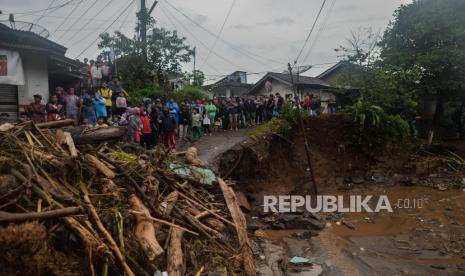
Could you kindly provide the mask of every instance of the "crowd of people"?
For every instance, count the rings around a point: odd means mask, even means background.
[[[318,96],[307,94],[302,101],[288,95],[282,96],[278,93],[267,96],[246,96],[227,98],[200,99],[189,101],[176,102],[173,98],[166,100],[145,98],[141,105],[131,105],[127,98],[128,94],[122,87],[118,77],[112,75],[112,69],[107,62],[97,59],[97,61],[85,61],[88,75],[85,80],[65,90],[63,87],[57,87],[50,95],[49,101],[45,105],[41,95],[34,95],[34,101],[26,110],[29,117],[37,123],[67,119],[73,119],[76,124],[96,128],[115,126],[122,126],[128,129],[127,142],[138,143],[142,146],[149,148],[161,142],[174,150],[177,142],[196,141],[202,137],[220,131],[236,131],[240,128],[252,127],[280,115],[283,104],[287,102],[296,108],[299,104],[310,116],[335,112],[336,105],[332,95],[323,105]]]
[[[146,98],[140,106],[130,106],[126,98],[127,94],[121,87],[118,78],[113,78],[109,83],[102,81],[98,89],[83,90],[76,94],[73,86],[66,91],[61,87],[57,87],[51,95],[48,103],[43,105],[41,95],[34,95],[35,100],[30,106],[28,112],[33,121],[38,122],[60,120],[67,118],[73,119],[76,124],[97,128],[113,126],[123,126],[128,128],[127,142],[138,143],[145,147],[149,148],[161,142],[172,149],[176,149],[176,142],[197,141],[203,136],[220,131],[236,131],[240,128],[252,127],[271,119],[280,116],[283,104],[287,102],[295,107],[299,104],[311,117],[323,113],[330,113],[335,112],[336,105],[331,95],[323,106],[317,96],[307,94],[302,101],[297,102],[290,94],[283,97],[278,93],[268,96],[246,96],[230,98],[214,98],[209,100],[203,99],[189,101],[177,102],[172,98],[166,101]]]

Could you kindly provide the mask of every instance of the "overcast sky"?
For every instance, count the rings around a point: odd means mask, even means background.
[[[188,44],[197,48],[197,68],[205,72],[210,83],[222,75],[238,70],[255,73],[248,76],[248,82],[254,82],[266,71],[281,71],[285,69],[287,62],[295,60],[322,4],[321,0],[160,0],[153,13],[158,25],[168,29],[176,29],[180,35],[187,37]],[[13,12],[17,21],[34,22],[46,28],[50,33],[49,39],[68,47],[67,56],[74,59],[85,49],[90,46],[79,58],[95,58],[98,53],[97,42],[91,43],[121,14],[120,18],[110,27],[109,31],[119,30],[128,35],[133,36],[134,32],[136,10],[140,8],[140,0],[129,1],[125,0],[2,0],[0,4],[1,15],[0,20],[8,20],[8,13]],[[394,10],[399,6],[412,0],[327,0],[318,22],[297,64],[314,65],[305,75],[315,76],[339,60],[338,54],[333,50],[345,42],[351,31],[361,27],[370,27],[375,31],[383,31],[391,19]],[[232,10],[219,39],[205,63],[205,60],[233,3]],[[192,70],[193,63],[184,65],[184,70]],[[149,8],[154,0],[145,0]],[[38,11],[50,7],[57,7],[47,11]],[[68,3],[63,8],[59,6]]]

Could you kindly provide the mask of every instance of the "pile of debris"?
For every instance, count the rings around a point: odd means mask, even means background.
[[[233,189],[219,177],[213,185],[207,185],[190,175],[177,174],[172,168],[175,163],[177,169],[184,164],[177,164],[173,155],[161,148],[136,155],[122,151],[121,143],[108,141],[123,136],[125,129],[109,128],[90,131],[76,128],[61,128],[71,122],[62,121],[58,123],[35,124],[28,122],[15,125],[5,124],[0,126],[0,246],[0,264],[4,273],[11,275],[153,275],[166,271],[170,275],[201,275],[221,269],[230,273],[255,275],[255,268],[247,234],[245,218],[238,205]]]

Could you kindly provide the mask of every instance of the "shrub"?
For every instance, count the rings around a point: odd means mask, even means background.
[[[385,148],[389,145],[399,145],[406,141],[410,135],[410,128],[408,122],[398,115],[392,115],[386,114],[384,110],[380,107],[372,104],[360,98],[355,104],[346,108],[345,112],[347,113],[352,117],[357,129],[357,135],[356,139],[359,144],[366,145],[370,147],[380,147]]]
[[[203,89],[198,87],[186,86],[183,90],[171,92],[166,92],[160,87],[148,87],[132,91],[129,94],[129,100],[133,106],[140,105],[144,98],[167,100],[167,99],[172,97],[179,103],[183,101],[188,101],[200,99],[205,99],[209,98],[208,93]]]

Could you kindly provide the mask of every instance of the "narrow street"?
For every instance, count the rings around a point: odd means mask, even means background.
[[[218,157],[223,153],[237,144],[243,141],[247,138],[247,133],[252,129],[248,128],[242,128],[237,131],[221,131],[213,133],[212,136],[203,136],[200,140],[193,143],[189,142],[179,142],[177,151],[185,151],[188,147],[193,146],[198,149],[199,158],[202,162],[208,166],[215,168],[215,162]]]

